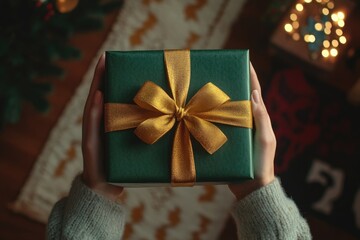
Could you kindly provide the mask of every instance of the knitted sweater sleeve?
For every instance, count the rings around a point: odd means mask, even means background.
[[[232,214],[236,222],[239,239],[285,239],[289,240],[296,239],[311,239],[311,235],[309,227],[305,219],[301,215],[297,207],[293,201],[288,198],[282,188],[278,179],[275,179],[273,182],[251,193],[243,199],[236,202],[232,210]]]
[[[61,200],[55,204],[50,215],[47,226],[47,239],[74,239],[120,239],[124,230],[125,216],[124,207],[117,203],[109,200],[106,198],[96,193],[87,187],[78,175],[74,180],[68,197]]]

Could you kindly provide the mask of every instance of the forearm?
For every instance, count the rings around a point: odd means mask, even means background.
[[[120,239],[123,232],[125,220],[125,214],[124,209],[121,205],[102,196],[94,192],[83,183],[80,177],[77,177],[74,181],[68,197],[58,202],[54,207],[49,218],[47,229],[47,233],[48,239]]]
[[[255,191],[236,203],[233,209],[232,214],[236,222],[238,231],[238,235],[240,239],[311,239],[310,231],[307,222],[301,215],[295,203],[286,196],[280,184],[279,180],[275,179],[273,182]]]

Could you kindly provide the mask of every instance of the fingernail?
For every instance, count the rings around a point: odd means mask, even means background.
[[[252,97],[253,102],[257,104],[260,103],[260,96],[258,90],[253,90],[251,97]]]

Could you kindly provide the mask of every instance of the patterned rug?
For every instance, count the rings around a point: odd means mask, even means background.
[[[23,213],[33,219],[45,223],[54,203],[61,198],[67,195],[72,179],[82,170],[81,137],[81,121],[83,109],[92,78],[94,68],[98,58],[105,50],[166,49],[175,48],[214,49],[222,47],[230,29],[232,23],[241,10],[244,0],[192,0],[182,1],[140,0],[138,1],[125,1],[122,9],[107,39],[102,45],[78,88],[53,129],[36,163],[13,208],[17,212]],[[234,200],[232,195],[226,186],[200,186],[192,188],[140,188],[126,189],[122,200],[128,211],[124,239],[217,239],[229,215],[229,210]]]
[[[287,70],[278,73],[271,82],[266,92],[266,100],[269,113],[271,117],[278,143],[276,158],[276,172],[281,177],[283,185],[289,195],[293,197],[297,204],[302,208],[303,212],[310,212],[328,222],[341,227],[359,237],[360,237],[360,153],[359,149],[360,143],[360,108],[349,105],[346,100],[346,96],[323,83],[316,82],[313,78],[306,79],[300,70]]]

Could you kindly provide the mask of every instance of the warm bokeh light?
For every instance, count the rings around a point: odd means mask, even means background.
[[[340,43],[345,44],[347,40],[345,36],[341,36],[339,39]]]
[[[325,8],[324,9],[323,7],[322,12],[324,15],[328,15],[329,13],[329,9]]]
[[[299,22],[298,21],[294,21],[292,24],[292,25],[294,29],[298,29],[299,27]]]
[[[345,24],[344,20],[339,20],[337,23],[339,27],[344,27],[345,25]]]
[[[299,4],[296,4],[296,10],[300,12],[303,11],[303,5],[301,3],[297,3]]]
[[[322,50],[322,56],[326,58],[329,57],[329,51],[327,49],[323,49],[325,50]]]
[[[292,38],[296,41],[300,40],[300,34],[298,33],[294,33],[292,36]]]
[[[321,23],[317,23],[315,24],[315,28],[317,31],[321,31],[323,28],[323,27]]]
[[[325,24],[325,28],[329,28],[328,29],[332,28],[332,26],[331,22],[327,21]]]
[[[339,19],[337,14],[334,13],[331,15],[331,19],[335,22],[337,22]]]
[[[293,12],[290,16],[290,18],[292,21],[296,21],[297,19],[297,15],[294,13]]]
[[[331,41],[333,47],[338,47],[339,43],[336,39],[335,39]]]
[[[345,44],[347,40],[342,29],[345,25],[346,9],[342,9],[335,5],[334,0],[298,0],[294,7],[288,15],[289,19],[284,25],[284,29],[294,41],[304,41],[308,46],[308,50],[312,59],[316,59],[319,57],[334,59],[332,58],[338,56],[341,49],[340,44]],[[308,26],[312,22],[313,26]]]
[[[345,18],[345,14],[343,12],[339,11],[337,14],[339,19],[343,19],[342,20]]]
[[[338,53],[337,49],[333,48],[330,50],[330,55],[334,57],[335,57],[339,54]]]
[[[288,23],[284,25],[284,28],[286,32],[291,32],[293,29],[292,25]]]
[[[329,48],[330,46],[330,42],[327,40],[325,40],[323,41],[323,45],[325,48]]]
[[[334,7],[334,3],[333,2],[329,2],[328,1],[327,6],[329,9],[333,9]]]
[[[338,36],[342,36],[343,35],[343,31],[340,29],[336,29],[336,33]]]

